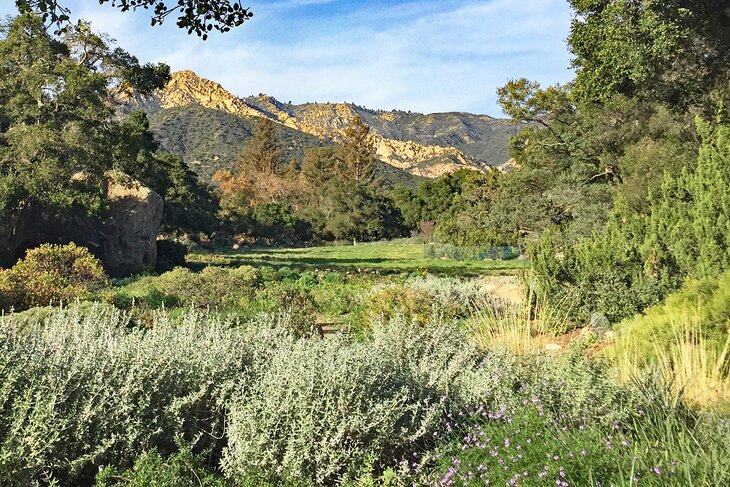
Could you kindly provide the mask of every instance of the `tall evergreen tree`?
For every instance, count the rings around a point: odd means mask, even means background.
[[[339,157],[339,166],[340,174],[359,183],[369,183],[373,181],[374,177],[374,169],[376,161],[374,142],[374,138],[370,133],[370,127],[365,124],[360,116],[355,116],[345,130]]]

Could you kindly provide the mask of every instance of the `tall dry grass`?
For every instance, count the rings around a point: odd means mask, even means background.
[[[535,306],[535,296],[533,290],[528,290],[528,296],[524,303],[519,305],[512,304],[493,298],[484,298],[491,301],[482,305],[466,322],[474,343],[482,349],[489,349],[500,348],[508,350],[518,355],[525,355],[558,348],[558,341],[564,341],[562,334],[569,328],[567,319],[569,315],[564,305],[554,306]]]
[[[708,339],[704,327],[701,310],[696,306],[671,318],[667,329],[662,330],[661,338],[657,337],[651,344],[651,353],[647,353],[646,337],[632,335],[631,330],[627,328],[604,353],[613,365],[619,381],[625,383],[648,373],[655,373],[659,375],[670,393],[675,399],[682,398],[690,405],[701,408],[708,408],[730,405],[730,377],[728,370],[730,355],[730,334],[721,346],[714,340]]]

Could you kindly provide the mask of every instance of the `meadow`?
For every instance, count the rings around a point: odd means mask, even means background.
[[[428,258],[424,249],[424,244],[415,242],[411,238],[384,242],[367,242],[354,244],[299,248],[265,249],[253,249],[237,252],[193,253],[187,257],[192,264],[235,265],[246,265],[280,267],[288,267],[298,269],[328,269],[358,271],[370,270],[388,273],[407,272],[422,272],[437,275],[464,276],[473,276],[497,274],[509,275],[530,267],[526,260],[455,260],[443,258]]]

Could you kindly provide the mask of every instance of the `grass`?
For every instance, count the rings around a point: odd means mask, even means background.
[[[530,265],[527,261],[514,260],[506,261],[460,261],[428,258],[424,257],[423,244],[414,243],[409,240],[398,240],[389,242],[364,243],[355,245],[348,245],[287,249],[256,249],[237,252],[209,254],[199,253],[190,254],[187,259],[192,266],[202,266],[211,264],[237,266],[241,265],[270,266],[275,268],[288,267],[296,269],[331,269],[355,271],[369,270],[387,273],[398,272],[425,272],[436,275],[464,276],[516,274]]]
[[[654,357],[649,357],[640,351],[643,344],[628,333],[617,345],[608,348],[606,354],[613,362],[620,381],[627,382],[649,370],[656,370],[664,382],[671,395],[676,398],[681,397],[691,405],[698,408],[711,408],[720,405],[726,408],[730,397],[730,378],[727,374],[728,354],[730,350],[730,335],[720,350],[706,339],[703,333],[703,326],[697,313],[677,317],[670,325],[669,336],[660,343],[654,343]]]

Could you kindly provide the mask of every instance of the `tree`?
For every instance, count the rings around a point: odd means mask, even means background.
[[[620,1],[594,0],[569,0],[575,14],[568,41],[570,49],[576,55],[573,64],[576,69],[574,97],[582,101],[602,102],[617,93],[650,101],[661,101],[677,106],[687,106],[699,102],[714,88],[728,81],[727,67],[730,62],[730,11],[725,0],[642,0]]]
[[[403,236],[406,230],[400,213],[391,200],[372,187],[354,180],[332,179],[322,189],[325,197],[319,211],[323,220],[319,225],[315,224],[315,228],[319,227],[322,236],[329,239],[366,241]]]
[[[168,228],[198,231],[211,228],[216,204],[209,191],[199,183],[196,176],[177,158],[161,153],[150,131],[146,115],[138,110],[122,120],[117,119],[112,91],[121,86],[144,90],[153,90],[166,80],[170,68],[164,65],[140,66],[136,59],[118,48],[112,50],[107,39],[93,34],[89,25],[82,22],[71,28],[60,38],[49,35],[40,18],[32,13],[25,13],[0,26],[0,222],[12,222],[23,217],[25,211],[33,209],[45,213],[62,215],[83,214],[104,218],[106,207],[104,184],[107,170],[114,169],[132,175],[162,195],[166,204],[163,224]],[[130,78],[136,72],[140,75],[135,79]]]
[[[584,320],[592,311],[600,311],[614,321],[628,317],[659,301],[669,292],[679,286],[686,277],[713,278],[730,268],[730,126],[722,123],[714,124],[698,120],[698,132],[704,137],[695,169],[685,169],[674,175],[667,173],[660,190],[650,198],[649,214],[642,214],[632,209],[619,194],[604,231],[566,248],[564,261],[559,263],[547,258],[547,252],[541,251],[537,269],[541,291],[553,304],[569,296],[574,307],[573,314]],[[546,234],[541,245],[549,243],[553,253],[559,248],[552,243],[552,236]]]
[[[324,146],[326,147],[307,148],[304,152],[304,156],[301,165],[300,175],[305,189],[310,192],[314,192],[330,179],[336,176],[337,155],[335,146]]]
[[[370,128],[362,120],[360,116],[355,116],[346,128],[344,132],[344,136],[340,153],[338,157],[340,175],[360,183],[369,183],[373,181],[374,177],[374,168],[376,160],[374,143],[374,139],[370,132]]]
[[[140,8],[153,10],[151,21],[152,26],[161,25],[168,16],[177,13],[177,26],[182,29],[186,29],[189,34],[194,33],[204,40],[208,38],[208,33],[214,29],[221,32],[228,32],[231,28],[240,26],[246,21],[252,18],[253,14],[248,8],[244,8],[239,0],[99,0],[100,4],[108,3],[124,12]],[[33,11],[39,12],[43,21],[56,25],[59,33],[67,29],[69,24],[71,11],[58,0],[16,0],[16,5],[22,13]]]
[[[113,151],[111,147],[115,138],[115,125],[105,76],[76,59],[67,45],[48,35],[40,19],[32,14],[23,14],[0,26],[0,152],[0,209],[6,214],[34,204],[65,210],[74,208],[85,213],[101,212],[103,204],[101,181],[103,171],[113,166]],[[78,172],[87,173],[83,179],[71,178]]]
[[[268,119],[260,119],[253,129],[253,136],[246,144],[240,153],[234,171],[223,170],[217,171],[213,178],[214,182],[218,184],[222,192],[224,205],[229,211],[236,212],[259,204],[280,202],[291,196],[294,190],[294,179],[290,173],[290,167],[283,161],[280,141],[275,123]]]

